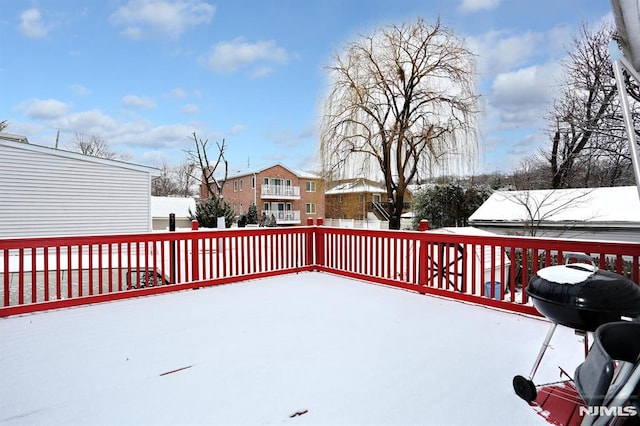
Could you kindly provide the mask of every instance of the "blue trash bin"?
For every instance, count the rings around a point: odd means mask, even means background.
[[[499,282],[493,282],[494,292],[494,299],[499,300],[501,299],[500,294],[501,287],[501,283]],[[492,282],[485,282],[485,295],[487,298],[491,298],[491,286]]]

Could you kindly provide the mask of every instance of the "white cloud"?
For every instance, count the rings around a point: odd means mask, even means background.
[[[222,42],[212,47],[210,54],[200,59],[210,70],[225,74],[233,73],[239,69],[257,63],[274,63],[279,64],[286,63],[289,57],[285,49],[279,46],[273,41],[261,41],[254,43],[248,43],[241,38],[237,38],[232,41]],[[257,68],[258,72],[265,66]]]
[[[80,96],[86,96],[91,94],[91,90],[84,86],[79,84],[74,84],[69,86],[69,90],[74,94]]]
[[[246,129],[246,126],[242,124],[237,124],[233,126],[232,127],[229,131],[229,135],[235,135],[240,133]]]
[[[35,119],[55,119],[64,115],[69,108],[69,105],[54,99],[34,99],[24,103],[17,108],[23,110],[28,117]]]
[[[530,32],[519,34],[512,34],[505,31],[491,31],[480,36],[468,38],[468,41],[473,51],[478,54],[479,72],[484,75],[494,75],[523,65],[527,63],[538,48],[538,46],[544,38],[541,34]]]
[[[182,107],[181,112],[185,114],[194,114],[199,112],[199,109],[197,105],[193,104],[187,104]]]
[[[471,13],[476,12],[482,10],[487,10],[495,8],[499,5],[501,0],[463,0],[458,7],[458,10],[463,13]]]
[[[31,8],[22,12],[20,16],[21,21],[19,27],[22,34],[27,37],[32,38],[42,38],[46,37],[50,29],[51,28],[44,24],[40,10],[36,8]]]
[[[555,27],[545,32],[539,32],[529,31],[518,33],[511,31],[492,31],[479,35],[466,38],[470,47],[478,56],[478,70],[481,75],[488,77],[535,63],[546,62],[557,59],[565,54],[564,42],[570,39],[570,29],[566,27]]]
[[[157,107],[157,105],[155,101],[149,98],[137,96],[138,95],[125,95],[122,100],[123,105],[130,107],[145,109],[153,109]]]
[[[118,129],[122,126],[118,121],[96,109],[67,115],[56,120],[53,124],[62,131],[73,133],[77,131],[103,136],[107,133]]]
[[[253,79],[258,79],[266,77],[270,75],[274,72],[273,68],[272,68],[268,66],[262,66],[253,70],[249,73],[249,77]]]
[[[187,97],[188,95],[186,91],[180,88],[176,88],[170,91],[169,94],[169,96],[173,98],[179,99],[183,99]]]
[[[562,67],[557,63],[527,67],[511,72],[498,75],[492,85],[490,95],[490,103],[491,107],[498,110],[503,125],[526,126],[535,126],[540,123],[547,108],[557,92],[559,80],[562,74]]]
[[[115,24],[123,27],[122,34],[127,38],[140,39],[157,35],[177,38],[187,29],[196,25],[208,23],[213,19],[216,9],[214,5],[198,0],[130,0],[127,4],[117,9],[111,16],[111,21]]]

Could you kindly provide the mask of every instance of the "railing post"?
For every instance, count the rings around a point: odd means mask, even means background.
[[[172,284],[177,283],[176,270],[177,272],[176,264],[177,260],[176,259],[176,242],[173,238],[170,241],[170,280]],[[169,232],[176,232],[176,226],[175,213],[170,213],[169,218]]]
[[[324,230],[321,228],[324,222],[322,218],[317,218],[316,222],[318,226],[314,228],[315,232],[315,255],[316,265],[320,266],[324,266]]]
[[[199,281],[199,242],[197,234],[192,234],[191,241],[192,263],[192,281]],[[198,231],[198,221],[193,219],[192,224],[192,231]]]
[[[420,245],[418,253],[419,259],[418,257],[419,272],[418,283],[421,287],[427,285],[427,267],[428,259],[427,252],[428,248],[426,242],[423,240],[418,240]],[[419,222],[419,231],[423,232],[429,230],[429,221],[424,219]],[[420,292],[421,294],[425,294],[424,292]]]

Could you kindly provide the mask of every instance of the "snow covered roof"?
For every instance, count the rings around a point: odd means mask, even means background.
[[[243,171],[238,170],[235,174],[227,176],[227,180],[230,180],[234,178],[256,174],[264,171],[276,166],[282,167],[288,170],[300,178],[315,179],[320,179],[321,177],[317,174],[311,172],[294,169],[286,166],[280,163],[277,163],[264,167],[248,169]]]
[[[196,202],[194,198],[170,197],[165,197],[151,196],[151,213],[152,217],[169,217],[170,213],[174,213],[178,217],[189,217],[189,208],[193,212],[195,212]]]
[[[330,190],[325,191],[325,195],[334,195],[352,193],[377,193],[386,194],[386,188],[382,184],[364,179],[359,179],[355,180],[351,180],[339,183],[329,189]]]
[[[613,222],[640,223],[640,203],[636,186],[626,186],[624,187],[580,188],[551,190],[511,191],[498,191],[492,194],[469,218],[469,223],[490,222],[520,222],[533,219],[545,222],[571,222],[608,223]]]
[[[430,230],[427,232],[436,233],[442,233],[462,235],[475,236],[494,236],[498,235],[498,234],[470,226],[464,227],[447,227]]]

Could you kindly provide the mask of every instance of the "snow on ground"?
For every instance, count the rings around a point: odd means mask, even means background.
[[[542,320],[315,272],[283,276],[197,290],[0,319],[0,424],[376,424],[543,425],[547,422],[513,392],[511,381],[515,374],[528,375],[549,324]],[[581,344],[572,330],[559,327],[535,381],[558,380],[558,365],[572,373],[583,355]]]

